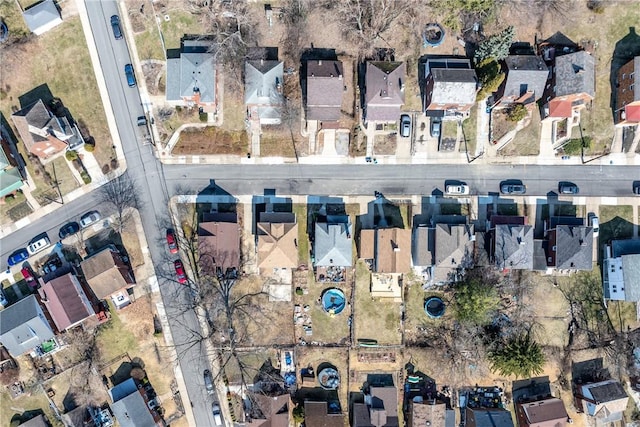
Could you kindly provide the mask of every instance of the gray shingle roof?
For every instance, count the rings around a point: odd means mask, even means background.
[[[426,226],[420,226],[415,229],[413,235],[413,244],[412,253],[414,266],[419,266],[424,267],[433,265],[433,253],[432,253],[434,246],[435,234],[434,229]]]
[[[341,108],[344,89],[343,67],[341,61],[312,60],[306,63],[307,68],[306,77],[306,108],[308,120],[337,121],[341,115]]]
[[[53,26],[57,25],[62,22],[60,14],[53,0],[45,0],[27,9],[23,13],[23,17],[30,31],[38,35],[49,29]]]
[[[433,94],[432,93],[431,103],[440,104],[471,104],[475,103],[476,97],[477,80],[475,70],[469,69],[431,69],[434,81]]]
[[[500,224],[495,226],[494,243],[494,257],[496,265],[500,268],[515,269],[522,269],[531,270],[533,267],[533,252],[534,248],[533,239],[533,227],[529,225]]]
[[[405,100],[404,83],[405,85],[406,65],[402,62],[386,62],[368,61],[366,65],[365,83],[366,89],[365,95],[366,119],[369,121],[393,121],[398,120],[400,113],[400,109]]]
[[[127,396],[116,402],[111,405],[113,412],[121,427],[156,427],[156,424],[141,394],[137,391]]]
[[[180,54],[178,58],[168,58],[167,64],[166,100],[171,101],[180,101],[184,97],[191,97],[199,90],[201,102],[212,103],[216,101],[215,84],[215,56],[212,51],[213,45],[210,40],[184,39],[181,42]]]
[[[45,341],[53,338],[54,334],[52,329],[45,317],[34,295],[30,296],[21,300],[1,311],[0,312],[0,342],[5,346],[12,356],[16,357],[31,350]]]
[[[510,98],[515,100],[529,91],[533,91],[536,102],[541,97],[544,91],[549,74],[548,68],[540,56],[532,55],[510,55],[505,60],[505,64],[507,71],[503,98]]]
[[[245,64],[245,104],[276,106],[281,104],[282,100],[282,96],[277,87],[283,85],[283,62],[279,61],[257,60],[255,61],[247,61]]]
[[[467,408],[466,416],[467,418],[467,423],[477,427],[512,427],[514,426],[512,417],[510,412],[503,409],[486,409],[482,408],[478,409],[471,409]]]
[[[616,381],[604,381],[604,382],[592,384],[587,386],[589,389],[594,399],[595,400],[601,403],[611,402],[616,400],[623,399],[627,398],[628,396],[621,383]]]
[[[556,269],[586,270],[591,270],[593,267],[593,231],[592,227],[579,226],[573,227],[565,225],[559,225],[556,229]]]
[[[558,97],[576,94],[585,93],[593,97],[595,96],[595,60],[593,56],[585,51],[581,51],[556,57],[555,68],[555,96]]]
[[[352,235],[352,225],[348,223],[348,217],[344,216],[344,222],[320,223],[315,223],[315,237],[314,248],[315,266],[335,266],[348,267],[352,266],[352,246],[353,242]]]

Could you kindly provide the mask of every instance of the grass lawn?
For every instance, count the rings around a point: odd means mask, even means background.
[[[171,152],[175,155],[185,155],[189,154],[200,155],[232,154],[239,155],[245,153],[248,145],[248,140],[246,131],[226,131],[218,127],[212,126],[204,128],[191,128],[183,130],[180,134],[179,139]]]
[[[401,303],[392,301],[388,299],[375,299],[371,297],[370,286],[370,274],[368,268],[361,259],[356,266],[356,279],[354,316],[355,338],[369,339],[374,338],[382,345],[396,345],[401,344],[402,336],[399,330],[400,326],[400,309]]]
[[[424,305],[427,297],[436,296],[441,296],[446,303],[447,299],[441,291],[437,290],[423,290],[421,284],[418,280],[411,280],[410,277],[408,281],[406,278],[404,288],[405,313],[406,312],[404,325],[405,343],[415,342],[419,334],[418,328],[422,328],[435,326],[444,321],[452,319],[453,311],[449,306],[447,310],[443,318],[435,320],[426,315],[424,309]]]
[[[451,139],[456,140],[457,138],[458,121],[447,120],[442,122],[442,139]]]
[[[534,108],[530,123],[524,128],[517,132],[513,139],[505,148],[501,150],[501,154],[509,156],[535,156],[540,154],[540,139],[541,121],[539,112],[537,108]]]
[[[623,333],[627,332],[627,326],[634,330],[638,327],[638,322],[636,313],[636,303],[624,301],[607,301],[607,308],[609,315],[614,327],[618,332]]]
[[[606,243],[613,239],[623,239],[633,237],[633,224],[634,220],[633,215],[633,208],[629,205],[616,206],[610,205],[601,205],[599,208],[600,234],[599,238],[601,243]]]
[[[293,136],[287,125],[279,125],[275,126],[263,126],[260,141],[260,157],[281,156],[287,158],[292,158],[296,156],[296,152],[294,148],[294,143],[296,147],[306,144],[308,147],[308,141],[300,134],[299,130],[293,130]]]
[[[299,263],[307,265],[309,264],[310,246],[307,230],[307,206],[304,204],[293,204],[293,212],[296,216],[296,220],[298,224],[298,249]]]
[[[125,325],[121,320],[119,314],[115,309],[111,301],[109,301],[109,306],[112,316],[110,321],[104,324],[99,327],[97,339],[96,343],[100,353],[100,357],[103,362],[108,361],[124,353],[128,353],[133,357],[139,347],[136,338],[131,330],[132,325]]]
[[[3,202],[0,206],[0,224],[9,224],[27,216],[33,212],[23,193],[17,192],[14,197],[5,197]]]
[[[10,426],[12,417],[22,411],[26,412],[35,411],[33,412],[43,411],[48,420],[55,427],[63,426],[55,417],[53,412],[50,407],[46,396],[40,387],[33,387],[31,395],[19,397],[15,400],[11,399],[8,392],[4,391],[0,394],[0,425],[6,426]],[[19,407],[20,412],[16,411]]]
[[[110,135],[102,105],[98,98],[99,94],[91,62],[78,16],[66,19],[63,24],[38,37],[21,44],[15,44],[5,49],[0,66],[0,73],[3,77],[3,90],[7,97],[7,102],[0,103],[0,110],[9,121],[13,111],[40,98],[57,97],[61,100],[81,129],[85,128],[96,141],[96,148],[93,154],[100,165],[108,164],[113,153]],[[9,10],[18,8],[14,2],[3,2],[1,11]],[[11,16],[18,14],[14,9]],[[29,92],[28,97],[20,98]]]
[[[475,155],[476,148],[477,142],[477,124],[478,110],[476,104],[470,109],[470,114],[468,118],[462,122],[462,128],[464,141],[460,145],[460,152],[468,151],[471,155]]]
[[[57,180],[58,184],[63,195],[67,194],[80,187],[80,185],[69,168],[74,166],[69,164],[64,157],[60,157],[45,165],[46,169],[52,177]]]
[[[30,32],[21,14],[20,10],[13,1],[2,1],[0,4],[0,15],[8,27],[10,35],[10,39],[19,39],[28,36]]]

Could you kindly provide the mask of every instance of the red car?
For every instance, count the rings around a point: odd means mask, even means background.
[[[174,254],[178,252],[178,248],[177,241],[174,231],[171,229],[167,229],[166,236],[168,247],[171,254]]]
[[[182,261],[178,259],[174,261],[174,266],[176,273],[178,282],[181,284],[185,284],[187,283],[187,279]]]
[[[29,282],[31,282],[35,280],[34,274],[30,268],[30,267],[25,266],[25,267],[21,269],[21,273],[26,281]]]

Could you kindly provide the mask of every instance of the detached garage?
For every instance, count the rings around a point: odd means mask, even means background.
[[[23,11],[23,17],[27,25],[31,32],[37,35],[40,35],[48,31],[63,22],[59,11],[53,0],[45,0]]]

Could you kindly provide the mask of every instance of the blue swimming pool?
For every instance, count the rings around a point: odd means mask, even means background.
[[[331,288],[325,290],[322,295],[322,306],[324,310],[328,313],[333,314],[339,314],[344,310],[346,303],[345,295],[343,291],[339,289],[335,288]]]

